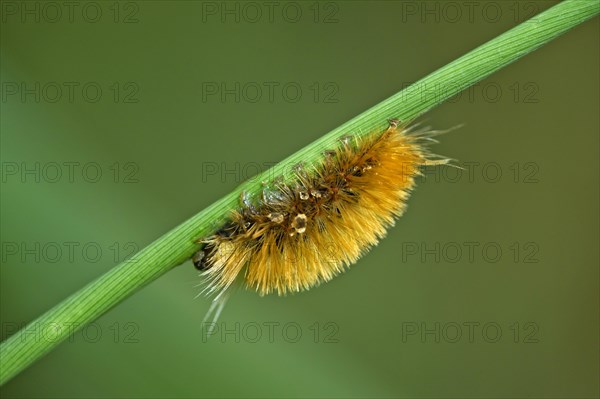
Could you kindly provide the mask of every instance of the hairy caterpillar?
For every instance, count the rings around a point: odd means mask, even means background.
[[[449,160],[431,155],[426,146],[438,132],[422,130],[414,131],[393,118],[387,129],[357,137],[343,137],[337,147],[323,154],[323,160],[310,170],[298,166],[291,182],[275,181],[263,190],[262,198],[254,202],[244,198],[239,209],[233,212],[226,224],[210,236],[201,238],[197,242],[205,246],[193,256],[194,264],[207,279],[207,291],[223,293],[239,276],[247,287],[254,289],[261,295],[276,293],[280,295],[305,290],[331,279],[344,270],[385,236],[386,231],[405,210],[406,202],[422,166],[447,164]]]

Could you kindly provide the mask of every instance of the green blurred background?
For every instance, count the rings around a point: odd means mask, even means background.
[[[472,90],[432,110],[422,119],[439,129],[465,124],[443,138],[434,151],[456,159],[468,169],[429,169],[409,202],[408,211],[382,242],[347,273],[312,291],[283,298],[263,297],[241,289],[230,301],[211,339],[200,322],[210,303],[206,298],[195,299],[201,279],[188,261],[131,297],[2,387],[4,397],[599,397],[599,214],[599,72],[598,19],[593,19],[487,79]],[[2,244],[1,295],[2,339],[126,257],[233,189],[237,184],[418,79],[556,2],[442,2],[360,1],[251,3],[178,1],[75,2],[72,10],[60,3],[2,2],[1,70]]]

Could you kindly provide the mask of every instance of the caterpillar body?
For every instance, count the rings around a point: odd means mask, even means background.
[[[276,293],[280,295],[305,290],[331,279],[345,270],[386,235],[386,231],[404,211],[408,197],[423,166],[449,163],[447,159],[437,157],[428,151],[428,145],[439,132],[422,130],[416,131],[394,119],[390,121],[387,129],[362,136],[347,136],[341,139],[337,147],[323,154],[323,159],[309,170],[297,167],[291,181],[275,181],[263,190],[262,196],[258,201],[243,200],[240,208],[232,213],[225,225],[208,237],[200,238],[197,242],[203,246],[193,257],[194,264],[206,278],[206,291],[222,293],[239,277],[247,287],[254,289],[261,295]]]

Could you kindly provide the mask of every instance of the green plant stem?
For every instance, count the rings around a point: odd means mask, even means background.
[[[286,175],[292,166],[300,162],[311,163],[319,159],[323,150],[333,147],[337,139],[344,134],[357,134],[384,127],[388,118],[397,117],[404,121],[410,121],[435,106],[570,29],[598,14],[600,7],[599,0],[566,0],[492,40],[427,76],[415,84],[380,103],[325,135],[250,181],[241,185],[232,192],[161,237],[135,255],[128,261],[122,263],[51,309],[2,343],[0,347],[0,386],[64,340],[75,330],[93,321],[138,289],[192,256],[198,247],[192,242],[195,238],[211,233],[223,220],[230,210],[238,206],[240,192],[256,193],[261,190],[260,181],[269,181],[275,176]],[[39,331],[43,329],[44,333],[40,338]]]

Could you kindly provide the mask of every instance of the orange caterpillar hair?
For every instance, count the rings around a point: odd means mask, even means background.
[[[389,128],[382,132],[375,132],[361,137],[343,138],[338,147],[324,154],[324,159],[308,172],[301,167],[296,169],[292,182],[277,181],[269,188],[265,188],[261,199],[255,203],[244,201],[240,209],[232,213],[228,222],[213,235],[197,240],[205,246],[193,257],[195,265],[207,278],[209,292],[224,291],[241,275],[246,285],[262,295],[276,292],[280,295],[305,290],[331,279],[344,270],[386,235],[386,231],[405,210],[406,201],[422,166],[448,163],[446,159],[433,160],[425,145],[431,138],[433,132],[412,132],[396,120],[391,120]]]

